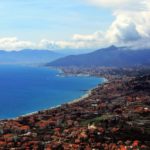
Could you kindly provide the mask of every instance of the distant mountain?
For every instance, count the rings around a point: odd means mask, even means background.
[[[14,64],[37,64],[46,63],[52,61],[61,57],[65,55],[59,54],[61,53],[56,53],[52,51],[46,50],[38,50],[24,49],[26,50],[16,51],[11,51],[7,52],[9,51],[0,50],[0,64],[11,64],[9,63]]]
[[[147,49],[139,50],[141,49],[133,50],[123,47],[119,47],[111,46],[111,47],[100,49],[96,51],[90,53],[78,55],[72,55],[62,58],[56,60],[47,64],[47,65],[54,66],[73,66],[88,67],[97,66],[116,67],[134,66],[136,65],[150,65],[150,48],[149,50]]]
[[[57,52],[63,54],[67,56],[70,55],[76,55],[89,53],[93,51],[92,49],[60,49],[62,50],[57,50]]]

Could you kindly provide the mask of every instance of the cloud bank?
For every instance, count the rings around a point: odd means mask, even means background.
[[[102,37],[103,37],[103,40],[98,40],[102,41],[102,45],[108,44],[106,43],[113,44],[133,47],[145,48],[150,47],[150,44],[146,43],[150,38],[150,5],[149,0],[143,0],[139,1],[135,0],[86,0],[88,3],[93,4],[100,7],[107,7],[113,10],[113,15],[114,15],[116,19],[115,19],[107,30]]]
[[[15,37],[8,37],[4,38],[0,38],[0,49],[3,50],[19,50],[23,49],[36,47],[35,44],[29,41],[24,41],[20,40]]]
[[[129,46],[135,48],[150,48],[150,5],[149,0],[143,0],[139,1],[135,0],[83,0],[83,1],[92,5],[95,5],[101,8],[102,7],[108,7],[108,8],[113,10],[113,14],[115,17],[115,19],[109,27],[105,32],[99,31],[95,31],[95,33],[88,35],[74,34],[70,40],[68,41],[55,41],[47,39],[43,39],[36,43],[28,41],[24,41],[20,40],[16,37],[0,38],[0,49],[11,50],[18,50],[27,48],[38,49],[81,49],[92,48],[90,49],[103,47],[114,44],[118,46]]]

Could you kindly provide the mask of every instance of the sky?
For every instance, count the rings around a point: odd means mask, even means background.
[[[0,50],[6,50],[37,49],[47,49],[54,50],[73,49],[77,50],[88,49],[94,49],[104,47],[111,45],[122,46],[127,46],[135,48],[149,48],[150,46],[149,39],[150,41],[150,0],[60,0],[0,0]]]

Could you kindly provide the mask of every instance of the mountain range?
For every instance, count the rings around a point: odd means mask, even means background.
[[[133,49],[135,50],[125,47],[121,47],[111,46],[109,47],[100,49],[86,54],[74,55],[67,56],[53,61],[47,64],[49,66],[53,66],[57,67],[62,66],[70,66],[87,67],[97,66],[112,67],[126,67],[131,66],[146,65],[150,65],[150,49]]]
[[[48,50],[37,50],[27,49],[23,49],[25,50],[17,51],[8,51],[0,50],[0,64],[42,64],[52,61],[61,57],[66,56],[63,54],[58,53]]]

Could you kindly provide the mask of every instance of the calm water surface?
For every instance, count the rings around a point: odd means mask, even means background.
[[[57,76],[59,72],[58,71],[43,67],[31,67],[27,66],[9,65],[0,65],[0,119],[16,117],[22,115],[36,111],[44,109],[64,103],[73,100],[73,99],[81,97],[86,92],[83,90],[88,90],[95,87],[98,84],[103,82],[104,80],[103,78],[89,77],[82,76],[78,77],[73,76],[69,77],[63,77]]]

